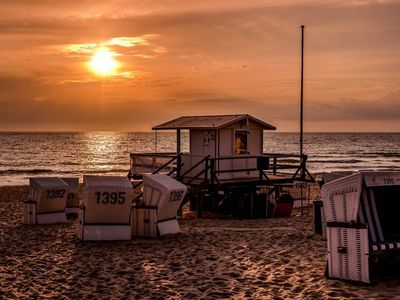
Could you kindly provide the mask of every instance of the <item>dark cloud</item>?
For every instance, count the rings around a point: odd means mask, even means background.
[[[342,99],[334,103],[318,102],[308,106],[307,116],[312,121],[325,121],[330,120],[334,121],[355,120],[359,120],[368,121],[372,120],[377,121],[381,120],[385,121],[389,120],[400,121],[400,90],[388,94],[381,98],[367,101],[358,99],[350,98]]]

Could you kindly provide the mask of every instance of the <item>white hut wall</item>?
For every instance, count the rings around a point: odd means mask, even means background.
[[[233,128],[223,128],[219,130],[219,138],[218,145],[219,143],[218,152],[218,157],[228,157],[232,156],[234,151],[233,146],[234,146],[233,137]],[[230,159],[226,159],[222,160],[218,160],[216,166],[217,170],[231,170],[233,167],[233,161]],[[219,179],[232,179],[232,173],[222,173],[217,175]]]
[[[247,169],[256,168],[256,158],[247,158],[250,156],[258,156],[262,155],[263,147],[263,128],[258,124],[256,122],[243,120],[230,126],[220,130],[219,153],[220,157],[227,156],[244,157],[240,159],[228,160],[221,160],[218,165],[219,170],[227,170],[231,169],[235,170],[240,169]],[[253,171],[245,172],[220,173],[219,178],[224,179],[239,178],[258,177],[258,171]]]

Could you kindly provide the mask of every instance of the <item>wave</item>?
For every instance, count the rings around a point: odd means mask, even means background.
[[[396,157],[396,158],[400,157],[400,153],[398,152],[371,152],[367,154],[372,155],[373,155],[385,157]]]
[[[5,167],[14,167],[29,166],[33,164],[30,162],[23,163],[19,162],[0,162],[0,166]]]
[[[66,166],[71,165],[81,165],[81,163],[75,162],[61,162],[57,164],[64,165],[68,165]]]
[[[125,173],[127,174],[129,170],[127,169],[129,168],[124,168],[126,169],[112,169],[98,170],[94,170],[82,171],[79,173],[84,174],[99,174],[116,173]]]
[[[118,173],[128,173],[128,168],[124,168],[126,169],[114,169],[94,170],[76,171],[78,170],[72,171],[59,170],[43,169],[12,169],[0,170],[0,176],[14,175],[25,174],[79,174],[97,174]]]
[[[334,160],[325,160],[312,159],[308,160],[308,163],[319,163],[323,164],[334,163],[342,164],[347,163],[353,164],[358,163],[362,163],[366,161],[362,160],[352,159]]]
[[[48,169],[9,169],[5,170],[0,170],[0,176],[10,175],[27,174],[40,174],[45,173],[50,174],[48,173],[52,173],[55,171]]]

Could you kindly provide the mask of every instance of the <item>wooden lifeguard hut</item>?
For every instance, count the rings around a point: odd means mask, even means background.
[[[248,114],[231,115],[183,116],[153,127],[152,130],[176,130],[176,153],[131,153],[131,165],[129,176],[137,181],[139,186],[143,174],[151,174],[161,173],[168,174],[189,187],[189,191],[183,204],[190,200],[192,209],[200,211],[204,208],[208,210],[217,210],[223,203],[230,202],[229,198],[255,198],[261,187],[279,184],[292,183],[296,181],[308,181],[313,180],[306,168],[307,155],[268,153],[263,153],[264,135],[264,130],[273,130],[277,128]],[[189,152],[181,152],[181,134],[183,130],[189,131]],[[236,209],[231,207],[229,211],[235,213]]]

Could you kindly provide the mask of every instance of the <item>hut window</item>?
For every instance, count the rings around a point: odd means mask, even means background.
[[[248,154],[247,145],[247,138],[248,132],[246,131],[235,131],[235,154]]]

